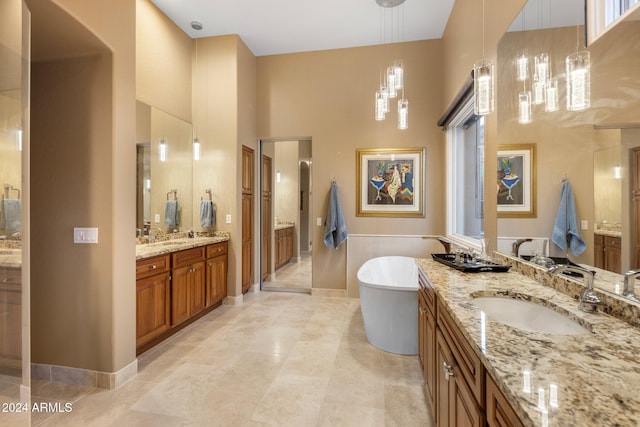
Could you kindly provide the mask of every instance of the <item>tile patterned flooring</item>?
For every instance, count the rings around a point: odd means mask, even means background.
[[[301,292],[310,292],[312,287],[311,256],[311,252],[301,253],[300,259],[293,258],[289,263],[279,269],[266,280],[262,283],[262,290],[285,290]]]
[[[417,357],[393,355],[376,349],[367,342],[358,299],[320,297],[299,293],[263,292],[245,295],[245,304],[238,306],[222,306],[140,357],[138,376],[116,390],[86,388],[36,381],[31,385],[35,402],[73,402],[73,412],[52,414],[32,414],[32,426],[262,426],[433,426],[432,417],[425,399]]]

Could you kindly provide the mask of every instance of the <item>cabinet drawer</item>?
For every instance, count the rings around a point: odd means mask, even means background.
[[[222,255],[227,253],[228,249],[226,248],[228,247],[227,242],[224,242],[220,243],[214,244],[206,246],[206,259]]]
[[[138,279],[147,277],[164,272],[169,271],[169,255],[161,256],[138,260],[136,263],[136,278]]]
[[[435,290],[427,278],[423,271],[419,268],[419,274],[418,278],[419,284],[419,290],[423,295],[426,301],[426,305],[434,316],[436,312],[436,299]]]
[[[485,372],[481,360],[477,357],[453,320],[442,304],[440,300],[437,301],[437,325],[442,331],[460,368],[461,373],[472,392],[477,402],[484,402],[484,390]]]
[[[616,237],[612,237],[606,236],[604,238],[604,244],[606,247],[621,248],[621,239]]]
[[[189,249],[175,252],[171,255],[172,259],[172,268],[178,268],[191,265],[195,262],[199,261],[204,260],[204,247],[197,247]]]

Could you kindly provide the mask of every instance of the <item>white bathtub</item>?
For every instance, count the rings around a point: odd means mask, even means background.
[[[369,342],[376,347],[387,352],[406,355],[415,355],[418,351],[417,337],[418,333],[417,302],[418,278],[418,267],[414,258],[398,256],[388,256],[369,259],[359,269],[357,275],[359,286],[361,310],[363,317],[366,335]]]

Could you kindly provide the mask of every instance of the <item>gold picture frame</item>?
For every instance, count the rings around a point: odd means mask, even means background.
[[[497,218],[536,218],[536,198],[537,194],[536,165],[536,155],[535,144],[531,143],[524,144],[506,144],[498,146],[497,155]]]
[[[382,149],[357,149],[356,180],[358,186],[356,190],[357,200],[357,216],[384,217],[424,217],[425,148],[384,148]]]

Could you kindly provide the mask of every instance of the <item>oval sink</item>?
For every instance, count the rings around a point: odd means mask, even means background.
[[[539,304],[532,302],[518,299],[497,297],[493,296],[484,296],[474,298],[470,301],[493,320],[507,325],[516,328],[539,333],[555,335],[571,335],[588,334],[590,331],[572,319],[554,310]]]

